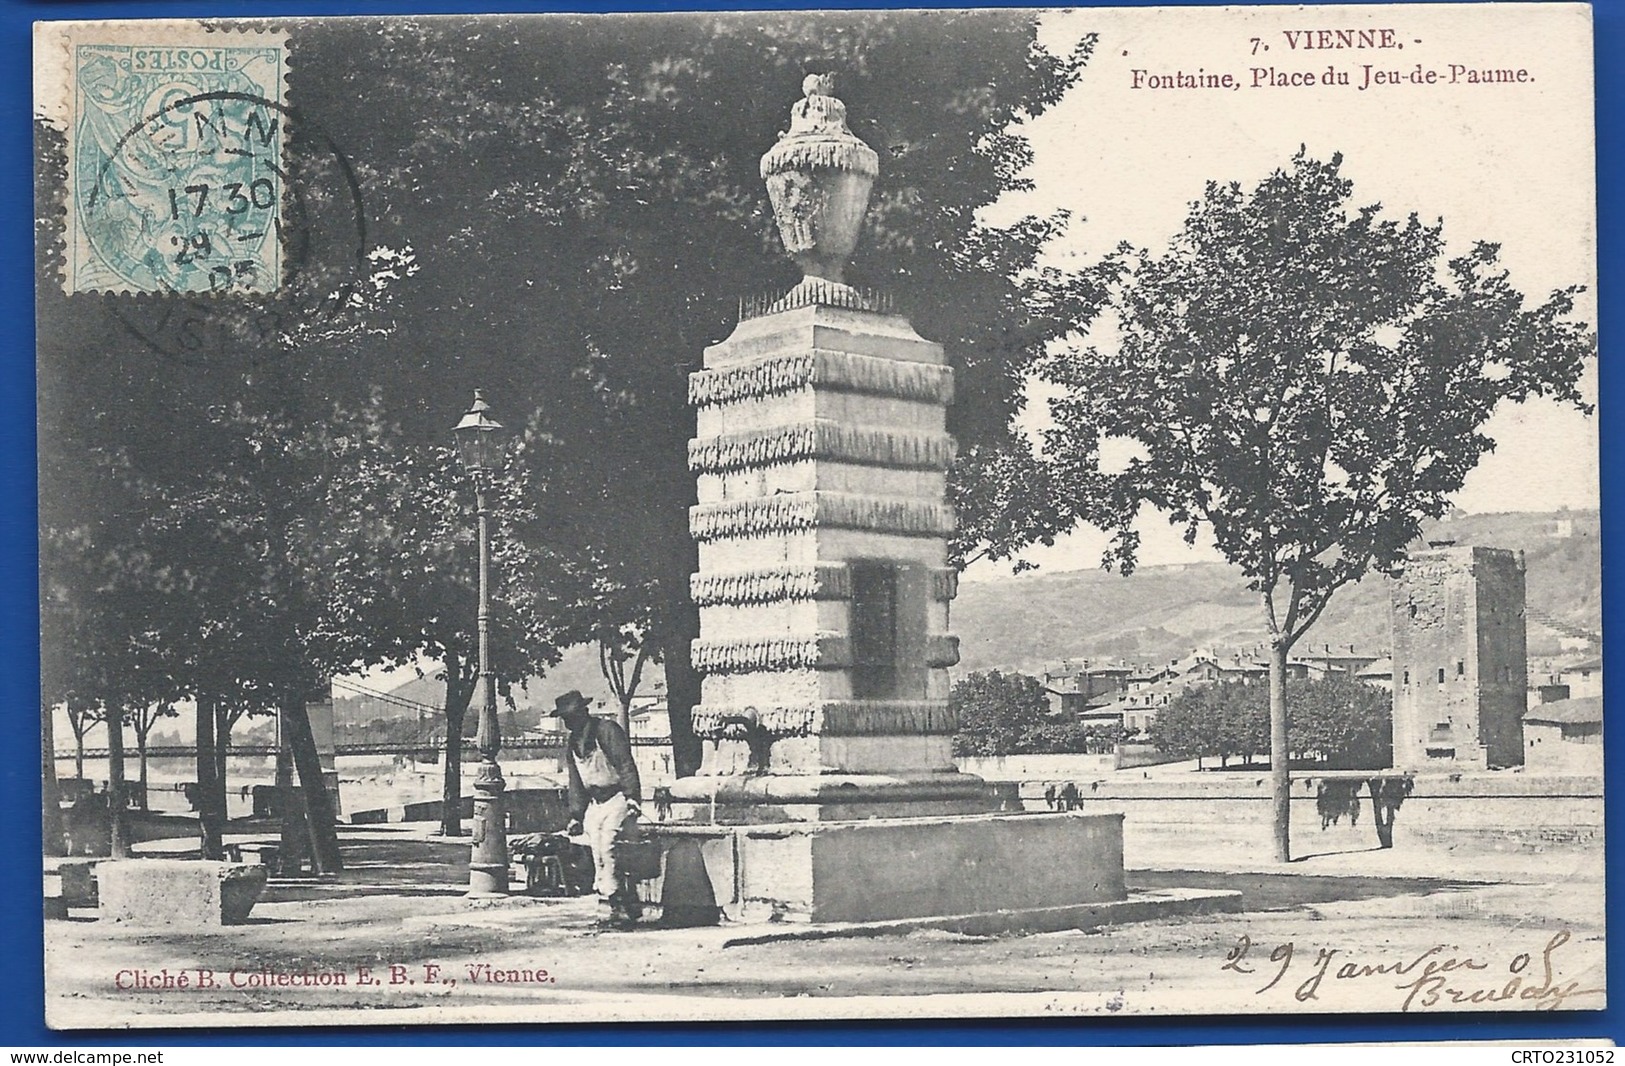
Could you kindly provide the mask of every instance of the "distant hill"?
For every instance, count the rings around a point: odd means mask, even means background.
[[[1221,562],[1141,568],[1128,577],[1099,570],[1025,574],[1002,579],[962,584],[952,609],[953,628],[962,642],[959,673],[996,668],[1036,673],[1057,660],[1082,658],[1148,660],[1171,659],[1203,646],[1224,650],[1261,644],[1265,638],[1257,601],[1235,569]],[[1601,632],[1601,568],[1598,512],[1565,512],[1458,515],[1432,526],[1426,539],[1454,539],[1457,543],[1524,550],[1526,562],[1532,652],[1556,651],[1558,631]],[[1390,644],[1386,579],[1378,575],[1339,591],[1321,620],[1298,647],[1328,644],[1386,650]]]
[[[961,662],[955,674],[996,668],[1034,673],[1063,658],[1173,659],[1201,646],[1230,650],[1264,642],[1257,601],[1232,567],[1216,563],[1145,567],[1128,577],[1102,571],[1040,572],[962,585],[952,608],[953,629],[961,638]],[[1461,514],[1429,529],[1428,538],[1525,550],[1530,614],[1531,652],[1556,651],[1557,625],[1565,631],[1601,632],[1601,572],[1598,512]],[[1378,575],[1342,590],[1298,649],[1326,643],[1384,650],[1390,645],[1386,581]],[[577,688],[591,699],[612,703],[593,645],[568,650],[561,663],[513,694],[521,727],[533,728],[561,693]],[[416,716],[416,708],[370,698],[342,697],[335,706],[338,725]],[[438,711],[444,700],[443,684],[431,677],[409,680],[388,695]],[[641,692],[649,693],[664,677],[658,666],[647,667]]]

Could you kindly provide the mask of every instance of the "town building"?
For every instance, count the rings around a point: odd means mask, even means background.
[[[1572,774],[1600,774],[1602,770],[1602,700],[1600,695],[1555,701],[1530,708],[1523,717],[1523,733],[1525,748],[1525,767],[1528,772]]]
[[[1065,660],[1053,669],[1046,668],[1043,678],[1043,685],[1050,702],[1052,715],[1084,716],[1094,709],[1112,702],[1128,692],[1130,679],[1137,669],[1126,663],[1098,663],[1084,660]]]
[[[664,681],[655,681],[646,691],[633,695],[629,709],[629,735],[633,738],[651,740],[670,740],[670,721]]]
[[[1172,659],[1162,666],[1111,666],[1113,679],[1122,676],[1121,685],[1090,687],[1088,699],[1082,698],[1086,686],[1075,678],[1059,678],[1047,672],[1045,682],[1055,713],[1069,713],[1086,726],[1119,727],[1134,735],[1150,731],[1159,710],[1193,687],[1222,683],[1267,683],[1270,668],[1262,647],[1254,647],[1224,653],[1211,649],[1194,649],[1188,656]],[[1391,662],[1385,652],[1357,650],[1353,645],[1319,646],[1303,655],[1295,655],[1287,662],[1287,680],[1294,683],[1339,674],[1350,674],[1384,689],[1391,686]]]
[[[1354,644],[1333,645],[1326,643],[1308,645],[1293,652],[1293,661],[1303,664],[1307,677],[1314,679],[1322,679],[1336,675],[1358,677],[1369,667],[1387,658],[1385,652],[1359,648]]]
[[[1391,657],[1386,655],[1375,660],[1365,667],[1356,672],[1355,677],[1362,682],[1391,692],[1393,687],[1393,661]]]
[[[1533,706],[1564,699],[1602,696],[1602,659],[1597,655],[1576,659],[1572,654],[1531,656],[1529,667],[1528,705]]]
[[[1559,668],[1558,683],[1567,687],[1570,698],[1600,698],[1603,692],[1602,681],[1602,661],[1600,657],[1594,656],[1574,663],[1567,664]]]
[[[1524,565],[1522,554],[1504,549],[1431,542],[1428,549],[1413,552],[1391,587],[1394,763],[1401,769],[1481,769],[1518,765],[1524,762],[1523,716],[1526,706],[1527,674]]]

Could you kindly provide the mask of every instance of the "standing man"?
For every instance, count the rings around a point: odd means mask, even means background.
[[[640,814],[641,785],[628,737],[616,721],[591,715],[587,698],[574,689],[557,698],[554,713],[568,728],[568,798],[572,821],[567,831],[572,836],[585,833],[594,859],[596,889],[602,902],[607,902],[610,909],[607,924],[617,928],[631,928],[642,910],[633,893],[621,884],[614,845],[626,820]]]

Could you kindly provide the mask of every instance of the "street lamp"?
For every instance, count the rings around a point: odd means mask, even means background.
[[[482,390],[475,390],[473,403],[453,431],[461,463],[470,474],[475,484],[479,550],[478,661],[482,700],[476,744],[480,759],[473,783],[474,799],[469,891],[471,897],[507,895],[508,889],[508,861],[505,831],[504,781],[497,760],[501,742],[494,678],[490,666],[489,641],[489,540],[486,477],[500,463],[503,427],[491,417]]]

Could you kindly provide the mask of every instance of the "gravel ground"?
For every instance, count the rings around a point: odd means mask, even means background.
[[[992,1016],[1075,1014],[1598,1009],[1604,1005],[1603,859],[1600,848],[1490,851],[1406,843],[1385,852],[1345,826],[1298,841],[1307,858],[1281,867],[1267,860],[1256,831],[1131,827],[1125,842],[1130,886],[1240,889],[1246,911],[1029,936],[971,937],[943,932],[728,946],[729,929],[596,931],[593,901],[513,898],[488,904],[463,900],[468,845],[397,827],[342,830],[348,866],[338,884],[273,884],[246,925],[215,931],[143,930],[98,922],[90,910],[46,926],[47,1016],[53,1028],[200,1025]]]

